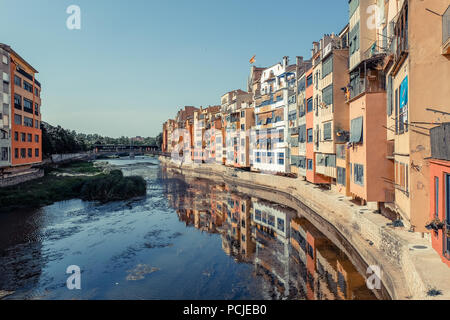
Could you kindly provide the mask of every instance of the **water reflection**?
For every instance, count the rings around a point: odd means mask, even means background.
[[[253,276],[257,278],[268,298],[277,299],[339,300],[344,299],[376,299],[375,295],[366,287],[364,278],[356,269],[345,254],[297,211],[289,207],[233,191],[226,184],[216,183],[204,179],[190,178],[163,168],[163,179],[172,183],[165,183],[165,193],[171,206],[175,209],[180,221],[203,232],[220,235],[224,252],[236,261],[253,265]]]

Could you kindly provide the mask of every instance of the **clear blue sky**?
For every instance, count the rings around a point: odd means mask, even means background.
[[[157,0],[12,0],[0,0],[0,41],[10,45],[39,71],[38,78],[43,86],[43,119],[52,124],[87,133],[96,133],[117,137],[122,135],[156,136],[161,130],[162,122],[175,115],[180,106],[188,105],[203,106],[219,104],[221,95],[231,90],[245,87],[250,68],[249,59],[256,53],[256,66],[271,66],[287,54],[293,62],[297,54],[309,59],[311,43],[320,39],[324,33],[337,33],[346,25],[348,18],[348,0],[289,0],[280,2],[261,0]],[[67,6],[77,4],[81,9],[81,30],[66,29]]]

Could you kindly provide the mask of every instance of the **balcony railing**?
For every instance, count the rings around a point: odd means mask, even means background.
[[[375,93],[382,92],[386,91],[385,78],[382,73],[372,73],[367,76],[362,78],[358,77],[351,81],[350,86],[350,100],[363,93]]]
[[[17,68],[17,72],[29,79],[31,81],[33,81],[33,76],[22,69],[21,68]]]

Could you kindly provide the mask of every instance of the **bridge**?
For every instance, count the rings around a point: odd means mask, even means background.
[[[138,155],[164,155],[164,153],[160,151],[159,147],[156,145],[94,145],[93,152],[93,156],[128,156],[132,157]]]

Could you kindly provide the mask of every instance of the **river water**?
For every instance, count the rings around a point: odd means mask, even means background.
[[[365,280],[342,251],[294,209],[246,194],[234,192],[227,184],[193,178],[170,172],[154,158],[138,158],[134,160],[121,159],[108,161],[122,168],[125,175],[142,175],[148,182],[147,196],[142,199],[104,204],[74,200],[61,202],[36,210],[13,212],[0,215],[0,290],[15,292],[4,299],[284,299],[375,299],[375,295],[366,287]],[[81,269],[81,290],[68,290],[66,283],[68,278],[67,267],[76,265]]]

